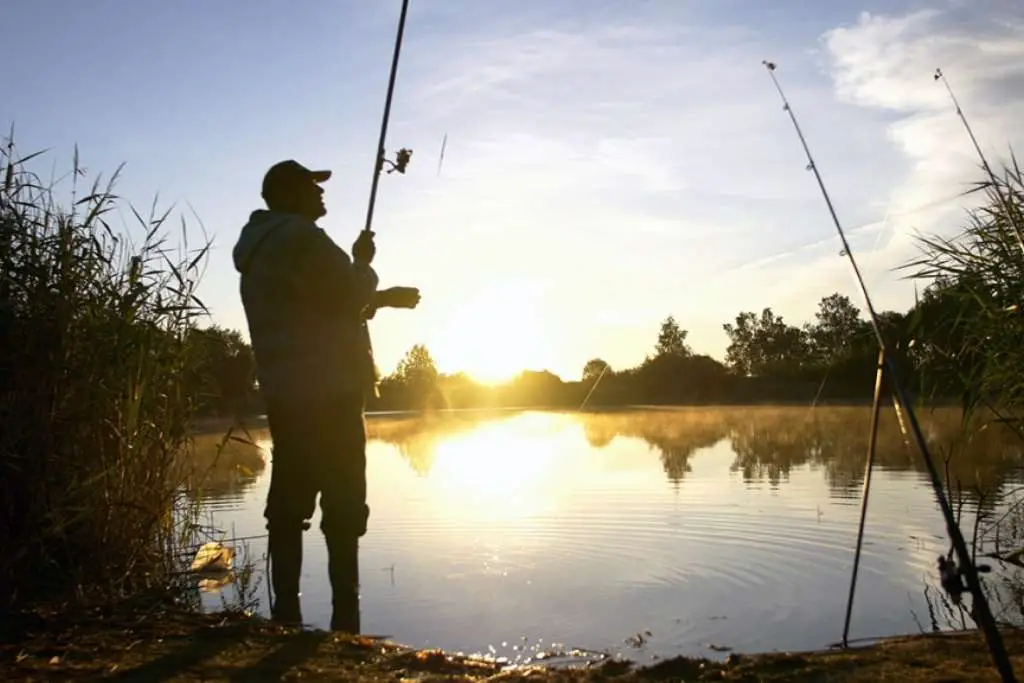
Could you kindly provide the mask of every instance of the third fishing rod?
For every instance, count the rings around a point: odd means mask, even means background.
[[[844,253],[852,266],[857,283],[865,301],[870,323],[878,341],[880,353],[888,379],[899,406],[903,408],[912,436],[920,451],[925,464],[964,578],[971,594],[973,611],[980,630],[984,633],[994,663],[1004,683],[1016,682],[1014,671],[986,597],[982,590],[977,570],[944,490],[940,476],[912,406],[901,383],[898,370],[885,342],[869,292],[828,193],[792,108],[775,76],[776,64],[765,59],[763,63],[783,103],[783,109],[787,112],[796,131],[808,161],[807,169],[813,171],[842,244]]]

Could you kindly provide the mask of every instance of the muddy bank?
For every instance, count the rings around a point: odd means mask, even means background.
[[[907,637],[845,651],[734,656],[726,663],[680,657],[648,666],[612,660],[571,669],[525,668],[505,671],[500,664],[438,652],[415,650],[387,641],[278,627],[262,619],[231,613],[201,615],[164,607],[129,611],[98,608],[73,614],[61,608],[40,609],[7,620],[0,641],[0,680],[35,681],[86,680],[127,681],[272,681],[283,680],[328,681],[645,681],[998,681],[982,639],[977,633]],[[1006,630],[1003,635],[1018,672],[1024,672],[1024,631]]]

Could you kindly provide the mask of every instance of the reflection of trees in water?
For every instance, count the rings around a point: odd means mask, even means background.
[[[588,444],[593,448],[598,449],[602,449],[612,442],[618,434],[615,429],[609,428],[605,420],[589,419],[583,419],[583,432]]]
[[[689,460],[697,450],[712,446],[727,435],[728,429],[724,410],[703,408],[685,409],[674,408],[666,410],[651,409],[608,413],[587,413],[579,416],[588,442],[592,447],[601,448],[607,446],[617,435],[642,439],[652,448],[658,451],[663,468],[669,480],[679,484],[691,470]]]
[[[731,432],[737,459],[734,468],[741,470],[747,479],[767,478],[775,484],[795,467],[806,465],[821,468],[833,495],[847,495],[862,484],[870,430],[870,410],[862,407],[849,408],[822,408],[807,410],[758,408],[736,411]],[[1020,465],[1021,441],[1007,428],[992,424],[983,429],[978,424],[964,436],[960,426],[958,410],[939,409],[934,411],[921,411],[918,417],[938,464],[945,469],[944,461],[948,458],[949,481],[969,495],[976,490],[989,493],[999,490]],[[925,473],[925,465],[915,446],[907,446],[891,407],[880,419],[875,466],[886,470]]]
[[[374,417],[367,420],[367,439],[380,441],[396,447],[400,454],[417,474],[424,476],[429,473],[434,463],[439,444],[457,435],[464,434],[479,426],[485,418],[493,419],[497,416],[512,417],[509,412],[475,411],[439,411],[404,417],[390,417],[386,416]]]
[[[778,486],[783,479],[788,479],[791,469],[807,464],[811,460],[812,452],[798,431],[756,421],[747,422],[740,419],[731,430],[731,446],[736,456],[729,470],[741,472],[746,482],[767,480],[774,487]]]
[[[870,425],[870,408],[862,407],[776,408],[772,407],[696,408],[641,409],[573,414],[571,418],[578,421],[588,445],[596,449],[605,448],[618,436],[641,439],[658,452],[667,478],[674,482],[682,481],[691,470],[690,461],[695,452],[728,437],[736,454],[730,470],[741,473],[746,482],[766,481],[775,487],[786,481],[794,468],[809,467],[821,470],[833,496],[857,496],[862,483]],[[958,411],[952,409],[920,410],[918,418],[940,464],[949,455],[949,475],[969,497],[976,488],[988,493],[999,489],[1020,466],[1022,444],[1008,428],[997,425],[974,429],[966,439],[961,435]],[[424,474],[430,470],[439,444],[452,436],[473,430],[484,421],[512,417],[517,413],[498,411],[443,411],[427,415],[395,418],[381,417],[368,420],[368,436],[395,446],[416,472]],[[914,447],[908,448],[890,405],[880,418],[876,467],[889,471],[925,473],[924,463]]]
[[[586,440],[595,448],[605,447],[617,436],[640,437],[659,452],[667,475],[673,481],[681,480],[690,470],[689,461],[695,451],[713,445],[728,436],[736,456],[730,470],[741,473],[746,482],[765,481],[776,487],[786,480],[796,467],[820,468],[833,496],[858,496],[863,480],[870,426],[870,409],[866,407],[825,407],[813,408],[739,407],[735,408],[650,409],[580,415]],[[961,429],[959,412],[954,409],[921,410],[917,415],[945,479],[946,458],[951,482],[971,498],[977,489],[984,493],[999,490],[1020,467],[1023,444],[1009,428],[992,423],[983,428],[980,423],[965,432]],[[878,469],[925,474],[925,465],[915,446],[907,446],[891,405],[880,416],[876,461]]]
[[[188,497],[193,500],[205,497],[224,497],[243,493],[254,484],[265,469],[269,458],[269,434],[266,429],[252,430],[247,434],[240,430],[230,432],[201,434],[194,437],[191,451],[181,459],[180,468]]]

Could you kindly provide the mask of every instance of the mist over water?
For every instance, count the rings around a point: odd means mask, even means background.
[[[362,627],[365,634],[385,635],[407,645],[495,655],[517,662],[557,646],[619,653],[639,660],[685,654],[722,658],[726,653],[821,648],[840,640],[855,543],[870,418],[867,408],[697,408],[586,413],[457,411],[426,417],[398,415],[368,416],[369,530],[361,545]],[[892,414],[882,421],[850,638],[912,633],[931,628],[925,588],[938,586],[934,559],[949,550],[943,522],[918,454],[904,445]],[[954,445],[956,415],[939,413],[919,416],[937,448],[954,449],[949,472],[968,489],[977,485],[992,494],[1022,481],[1019,441],[989,429],[963,447]],[[265,469],[218,476],[205,490],[212,518],[228,537],[251,537],[247,547],[261,576],[266,549],[262,513],[270,472],[268,431],[252,432],[267,455]],[[330,616],[330,590],[318,512],[306,537],[302,581],[303,616],[312,627],[327,628]],[[261,613],[268,610],[265,580],[257,593]],[[962,528],[969,539],[972,519],[967,501]],[[206,595],[207,605],[220,605],[220,596]]]

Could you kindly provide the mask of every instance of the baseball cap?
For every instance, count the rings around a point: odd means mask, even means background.
[[[262,194],[264,198],[290,191],[297,187],[310,183],[322,183],[329,179],[333,173],[329,170],[311,170],[294,160],[289,159],[275,164],[264,175],[262,186]]]

